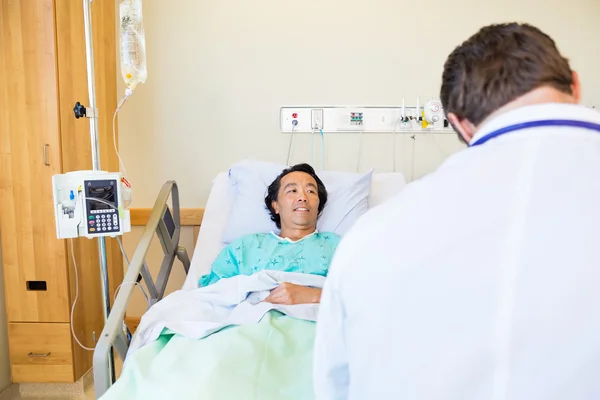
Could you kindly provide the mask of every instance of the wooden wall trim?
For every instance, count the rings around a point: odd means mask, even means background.
[[[180,208],[181,220],[181,226],[200,226],[203,218],[204,212],[204,208]],[[152,210],[151,208],[130,208],[130,214],[131,226],[145,226],[147,223]]]
[[[127,317],[127,315],[124,319],[127,326],[132,334],[136,331],[141,321],[141,317]]]

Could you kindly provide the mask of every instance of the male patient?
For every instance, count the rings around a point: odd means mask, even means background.
[[[449,158],[436,172],[408,186],[400,195],[365,215],[342,240],[323,291],[315,345],[314,380],[317,400],[351,399],[474,400],[588,400],[600,398],[600,114],[578,104],[580,100],[580,81],[549,36],[529,25],[511,23],[487,26],[456,48],[447,58],[442,76],[441,99],[447,118],[469,147]]]
[[[323,183],[309,164],[299,164],[284,170],[269,186],[265,204],[280,233],[260,233],[247,235],[233,242],[224,248],[212,265],[210,274],[202,276],[199,282],[200,286],[206,286],[215,283],[220,279],[241,275],[249,275],[264,270],[275,270],[289,272],[295,272],[327,276],[330,263],[340,239],[336,233],[321,233],[316,230],[317,221],[327,201],[327,192]],[[322,289],[306,287],[289,283],[283,283],[273,290],[264,301],[276,304],[296,304],[319,303]]]

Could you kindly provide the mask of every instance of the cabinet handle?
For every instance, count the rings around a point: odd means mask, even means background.
[[[49,166],[50,164],[48,163],[47,154],[47,149],[49,145],[48,144],[44,144],[43,147],[43,161],[44,165]]]
[[[42,358],[50,356],[51,352],[43,353],[36,353],[30,352],[28,355],[29,357]]]

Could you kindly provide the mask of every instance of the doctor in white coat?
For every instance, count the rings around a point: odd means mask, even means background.
[[[560,55],[552,39],[532,26],[513,23],[485,27],[455,49],[444,65],[441,100],[449,122],[470,146],[449,158],[437,171],[409,185],[400,195],[367,213],[341,241],[322,295],[314,355],[314,385],[317,400],[351,399],[356,400],[404,399],[419,400],[585,400],[600,399],[600,114],[580,105],[580,82],[566,59]]]

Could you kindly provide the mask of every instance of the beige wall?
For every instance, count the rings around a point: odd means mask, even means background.
[[[174,179],[179,183],[182,207],[201,207],[205,205],[212,178],[238,160],[248,157],[285,163],[289,136],[279,132],[278,113],[281,105],[399,105],[403,96],[408,103],[438,95],[443,62],[452,49],[482,26],[490,23],[514,20],[531,22],[550,34],[578,72],[583,83],[583,103],[600,106],[600,53],[594,43],[600,35],[600,2],[596,0],[508,0],[484,2],[477,0],[434,1],[382,0],[360,1],[311,0],[295,1],[269,0],[179,0],[175,2],[143,1],[147,51],[148,81],[138,88],[120,113],[119,124],[121,154],[134,189],[133,207],[151,207],[163,181]],[[433,171],[450,153],[462,147],[453,135],[422,135],[413,140],[405,136],[398,136],[397,152],[400,169],[409,180]],[[327,135],[327,169],[355,170],[360,135]],[[365,135],[360,170],[375,167],[378,172],[390,171],[392,167],[391,135]],[[293,161],[311,161],[308,135],[296,135]],[[126,238],[127,243],[135,242],[135,232]]]
[[[8,343],[7,320],[5,299],[4,278],[2,266],[2,251],[0,247],[0,392],[8,387],[11,383],[11,378],[9,356]]]
[[[148,61],[148,79],[130,99],[120,113],[120,144],[129,179],[134,186],[133,207],[151,206],[162,182],[172,178],[179,182],[183,207],[197,207],[205,204],[213,176],[245,156],[285,163],[289,136],[278,131],[278,110],[281,105],[358,105],[399,104],[402,98],[412,99],[436,96],[439,92],[441,69],[446,56],[456,45],[485,24],[509,20],[529,21],[551,34],[580,73],[584,88],[583,101],[600,106],[600,52],[596,51],[594,38],[600,37],[600,2],[596,0],[525,0],[484,1],[476,0],[437,1],[377,0],[366,1],[306,0],[301,1],[179,0],[175,2],[143,1]],[[431,136],[419,136],[414,142],[405,136],[398,148],[403,170],[410,178],[414,160],[416,178],[431,171],[459,144],[453,136],[438,136],[439,145]],[[355,170],[359,135],[336,135],[327,136],[327,168]],[[370,135],[364,141],[362,169],[374,166],[379,172],[392,169],[391,135]],[[309,141],[296,138],[294,161],[310,159]]]

